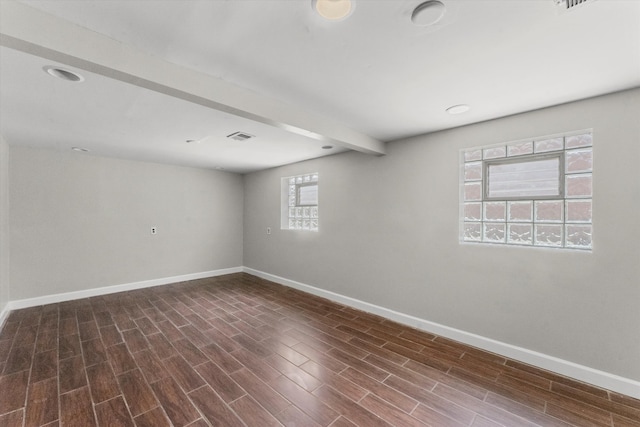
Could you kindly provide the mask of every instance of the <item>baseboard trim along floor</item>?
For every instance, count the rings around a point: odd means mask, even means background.
[[[244,272],[293,288],[303,291],[370,313],[375,314],[411,327],[457,341],[562,375],[603,388],[640,399],[640,382],[578,364],[552,356],[485,337],[398,312],[329,291],[264,272],[245,267]]]
[[[409,315],[326,290],[261,271],[246,267],[235,267],[210,271],[130,283],[19,300],[10,301],[0,313],[0,328],[11,310],[67,301],[162,285],[241,272],[247,273],[273,282],[299,290],[370,313],[375,314],[411,327],[457,341],[559,374],[600,387],[640,399],[640,382],[578,364],[552,356],[492,339]]]

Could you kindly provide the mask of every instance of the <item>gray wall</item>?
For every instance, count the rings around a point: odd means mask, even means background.
[[[9,211],[9,148],[4,139],[0,135],[0,314],[9,300],[9,221],[8,217]]]
[[[640,122],[640,90],[629,91],[450,130],[388,144],[388,156],[378,157],[347,153],[245,175],[244,262],[246,266],[434,322],[640,381],[640,311],[637,306],[640,300]],[[458,243],[459,187],[458,157],[460,149],[593,127],[594,141],[594,252],[462,244]],[[280,177],[319,171],[320,232],[315,233],[280,230]],[[267,226],[272,227],[272,235],[265,234]]]
[[[10,264],[10,281],[11,301],[21,299],[155,279],[242,266],[242,250],[243,180],[239,175],[216,171],[95,157],[78,153],[15,147],[11,145],[10,180],[11,253]],[[151,226],[157,227],[159,233],[151,235]]]

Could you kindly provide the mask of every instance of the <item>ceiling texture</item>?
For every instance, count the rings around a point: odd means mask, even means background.
[[[565,1],[545,0],[442,0],[444,15],[430,26],[417,26],[411,21],[412,11],[425,0],[355,0],[352,15],[340,21],[325,20],[312,7],[312,0],[0,0],[0,134],[9,144],[66,151],[79,146],[93,155],[224,170],[244,173],[351,150],[373,155],[384,155],[387,141],[451,128],[640,86],[640,0],[589,0],[567,10]],[[70,82],[52,77],[42,69],[49,65],[81,74],[83,82]],[[470,111],[456,115],[447,114],[447,107],[468,103]],[[255,137],[240,142],[226,137],[239,131]]]

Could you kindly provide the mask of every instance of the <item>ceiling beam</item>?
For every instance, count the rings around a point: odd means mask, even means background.
[[[276,100],[268,98],[210,75],[180,66],[145,53],[133,47],[13,0],[2,0],[0,19],[0,45],[44,58],[59,63],[108,77],[120,81],[250,120],[262,123],[310,138],[368,154],[385,155],[385,146],[383,142],[349,128],[329,118],[308,112]]]

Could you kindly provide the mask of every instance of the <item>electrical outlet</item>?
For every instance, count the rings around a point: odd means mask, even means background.
[[[271,234],[271,227],[267,227],[266,231],[268,236],[269,235]]]
[[[157,228],[155,227],[151,227],[151,234],[153,235],[157,234]]]

